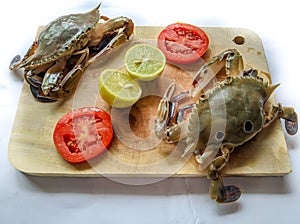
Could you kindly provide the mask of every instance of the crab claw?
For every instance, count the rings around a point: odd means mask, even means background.
[[[176,88],[176,83],[172,82],[166,90],[162,98],[159,103],[156,116],[155,123],[154,131],[156,135],[160,139],[162,139],[167,142],[170,143],[178,142],[184,136],[182,130],[186,130],[187,121],[183,120],[186,112],[192,109],[192,104],[185,105],[181,108],[178,108],[179,102],[184,99],[188,96],[188,91],[182,92],[179,95],[173,96]],[[173,126],[173,121],[175,123]]]
[[[171,99],[174,93],[176,86],[176,85],[173,81],[166,90],[160,102],[159,103],[157,111],[157,116],[155,120],[155,134],[161,139],[163,139],[166,127],[167,127],[170,122],[170,121],[175,115],[175,106],[171,101]]]
[[[192,85],[190,89],[190,94],[192,97],[196,97],[204,88],[215,76],[222,68],[225,68],[226,74],[228,76],[232,76],[236,74],[240,74],[243,70],[244,67],[242,57],[239,52],[235,49],[229,49],[224,51],[218,55],[214,57],[209,61],[202,66],[199,70],[194,77],[194,79]]]

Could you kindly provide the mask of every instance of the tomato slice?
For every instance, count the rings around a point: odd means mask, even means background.
[[[169,25],[159,33],[157,45],[160,50],[165,54],[166,58],[169,62],[176,63],[185,64],[194,62],[200,59],[206,51],[208,47],[209,43],[209,39],[207,35],[203,30],[196,26],[190,24],[182,23],[175,23]]]
[[[79,108],[69,112],[60,118],[60,120],[58,121],[54,130],[53,137],[54,143],[57,150],[66,161],[73,163],[77,163],[86,161],[95,157],[99,155],[105,151],[109,146],[113,138],[113,130],[111,118],[109,114],[103,110],[99,108],[93,107],[85,107],[83,108]]]

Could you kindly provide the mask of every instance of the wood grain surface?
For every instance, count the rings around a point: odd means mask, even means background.
[[[174,79],[178,85],[177,92],[188,89],[194,74],[204,62],[226,49],[233,48],[238,49],[244,59],[245,67],[254,67],[268,74],[268,67],[262,43],[259,37],[250,30],[237,28],[203,27],[210,39],[210,46],[202,61],[183,67],[168,64],[161,77],[151,82],[141,83],[143,90],[142,98],[132,107],[128,109],[112,109],[102,100],[98,93],[97,77],[103,69],[110,68],[124,69],[123,61],[126,50],[131,46],[138,43],[156,44],[156,37],[163,27],[136,27],[133,38],[128,43],[93,63],[84,74],[74,95],[62,102],[50,103],[39,103],[31,95],[28,84],[24,83],[8,148],[9,161],[15,168],[27,174],[47,176],[76,176],[80,177],[87,176],[91,177],[100,176],[138,176],[147,177],[164,175],[178,177],[188,176],[197,177],[206,175],[206,171],[199,171],[191,154],[181,158],[185,143],[168,144],[157,139],[153,133],[153,123],[158,103],[165,89]],[[112,144],[106,153],[88,162],[79,164],[71,164],[65,161],[57,152],[53,143],[52,136],[56,123],[61,116],[73,109],[86,106],[95,106],[102,107],[112,115],[115,133]],[[288,152],[281,124],[279,120],[258,134],[254,139],[242,146],[235,149],[229,162],[223,170],[224,175],[263,176],[285,175],[291,172],[291,166]]]

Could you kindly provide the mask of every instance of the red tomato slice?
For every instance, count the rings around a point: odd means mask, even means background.
[[[160,50],[165,54],[166,58],[169,62],[185,64],[194,62],[200,59],[206,51],[208,47],[209,43],[209,38],[203,30],[196,26],[190,24],[182,23],[176,23],[169,25],[164,29],[161,32],[158,37],[158,41],[157,45]]]
[[[93,107],[84,107],[69,112],[62,117],[60,119],[57,123],[53,135],[53,139],[57,150],[66,161],[73,163],[77,163],[86,161],[95,157],[99,155],[105,151],[109,146],[113,138],[113,130],[111,118],[109,114],[103,110],[99,108]]]

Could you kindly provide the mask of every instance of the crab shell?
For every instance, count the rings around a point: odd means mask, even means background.
[[[91,34],[94,28],[98,22],[100,17],[99,10],[100,4],[96,8],[91,11],[86,13],[74,14],[67,15],[60,17],[53,21],[43,28],[38,38],[37,43],[37,48],[32,56],[24,59],[23,60],[18,67],[24,67],[27,69],[32,69],[38,66],[52,62],[64,57],[72,55],[72,53],[83,49],[87,45],[91,38]]]
[[[264,128],[265,116],[264,106],[272,93],[278,85],[271,85],[253,77],[239,77],[229,77],[222,82],[216,87],[202,95],[198,101],[194,106],[189,119],[187,139],[187,147],[193,146],[195,150],[200,150],[201,155],[207,147],[211,147],[218,149],[220,149],[222,145],[227,145],[234,148],[248,141]],[[214,157],[210,159],[204,162],[203,169],[208,165]]]

